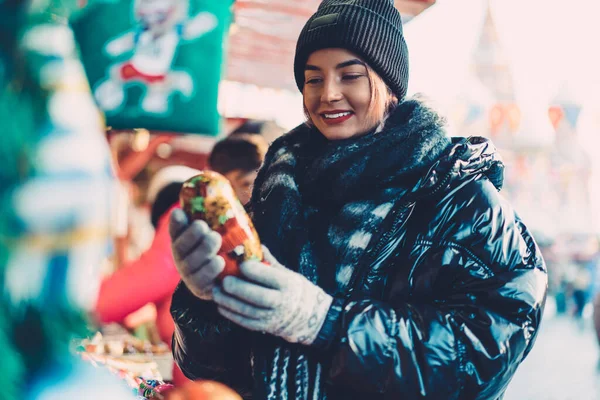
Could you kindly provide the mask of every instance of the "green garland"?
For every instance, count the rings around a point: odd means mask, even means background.
[[[82,11],[77,4],[77,0],[51,0],[47,2],[29,2],[0,0],[0,119],[1,123],[0,146],[0,245],[0,286],[3,290],[0,299],[0,398],[7,400],[25,398],[25,385],[51,365],[63,363],[70,357],[69,348],[71,339],[75,336],[86,336],[88,324],[85,313],[71,302],[66,293],[54,293],[61,301],[51,307],[34,301],[14,304],[7,294],[7,268],[17,243],[26,239],[27,231],[13,207],[13,193],[37,175],[35,160],[37,148],[41,139],[52,133],[52,124],[47,109],[47,100],[53,88],[43,88],[41,70],[48,61],[48,55],[23,50],[23,36],[30,28],[45,24],[66,26],[69,17],[75,17]],[[30,279],[43,279],[33,275]]]

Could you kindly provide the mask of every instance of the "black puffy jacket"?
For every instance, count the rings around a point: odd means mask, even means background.
[[[498,191],[502,186],[503,166],[491,144],[483,138],[455,139],[452,149],[435,164],[410,195],[389,213],[380,237],[366,251],[368,262],[361,264],[348,297],[335,299],[314,347],[328,359],[328,382],[334,399],[500,399],[515,371],[534,343],[544,307],[547,285],[546,268],[537,246],[526,227]],[[239,391],[245,398],[252,398],[252,334],[231,324],[219,316],[213,304],[195,299],[182,284],[173,296],[172,311],[176,323],[173,350],[176,361],[188,377],[220,380]]]

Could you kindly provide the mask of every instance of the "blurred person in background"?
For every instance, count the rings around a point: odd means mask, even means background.
[[[572,296],[573,302],[573,315],[575,319],[581,322],[584,316],[584,311],[590,299],[591,286],[593,284],[591,271],[589,267],[588,261],[580,260],[573,263],[573,277],[571,281]]]
[[[223,238],[203,221],[189,221],[181,209],[171,213],[172,251],[183,281],[173,296],[172,313],[176,323],[173,345],[174,357],[188,378],[218,380],[237,390],[246,399],[499,399],[533,345],[543,313],[547,286],[546,267],[533,237],[507,201],[498,194],[503,182],[503,162],[487,138],[449,138],[440,116],[420,101],[405,99],[408,83],[408,57],[400,16],[392,0],[325,0],[306,24],[298,40],[294,68],[297,85],[303,95],[307,121],[272,144],[257,178],[249,209],[264,247],[266,263],[251,261],[240,264],[241,277],[230,276],[217,280],[225,265],[218,253]]]
[[[564,276],[563,276],[565,291],[567,295],[567,305],[571,314],[578,323],[580,328],[585,328],[585,322],[584,320],[587,315],[586,310],[588,307],[593,308],[596,274],[595,268],[596,246],[596,238],[588,235],[572,236],[569,242],[571,250],[569,251],[564,263]]]
[[[208,168],[221,174],[229,180],[237,196],[242,204],[246,205],[250,199],[253,185],[258,170],[262,164],[267,151],[268,145],[264,138],[259,135],[244,133],[236,133],[216,143],[212,150],[208,160]]]
[[[588,267],[591,272],[592,280],[592,285],[590,293],[590,296],[593,302],[593,315],[594,325],[599,345],[600,343],[600,235],[597,235],[595,242],[595,246],[593,254],[588,263]],[[598,365],[600,368],[600,360]]]
[[[116,210],[113,223],[113,233],[115,249],[113,259],[115,268],[118,269],[128,261],[137,258],[152,240],[152,230],[144,224],[146,214],[137,206],[136,201],[140,193],[139,182],[144,180],[147,175],[145,170],[149,162],[156,153],[157,148],[164,143],[169,143],[174,137],[169,135],[158,135],[150,137],[149,131],[143,130],[135,133],[129,132],[119,133],[109,132],[113,163],[119,183],[117,187],[116,200]]]
[[[259,135],[264,138],[267,143],[271,143],[285,132],[283,128],[282,128],[273,121],[257,120],[249,119],[230,133],[230,137],[239,134],[246,134]]]

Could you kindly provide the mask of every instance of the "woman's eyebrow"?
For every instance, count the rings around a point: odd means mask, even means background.
[[[341,63],[337,64],[335,68],[338,69],[344,68],[353,65],[359,65],[366,66],[364,62],[358,59],[350,59],[352,60],[345,61]],[[320,70],[322,69],[317,66],[308,64],[305,66],[305,70],[322,71]]]
[[[365,66],[365,63],[358,59],[352,59],[338,64],[337,66],[336,64],[336,69],[339,69],[353,65],[360,65]]]

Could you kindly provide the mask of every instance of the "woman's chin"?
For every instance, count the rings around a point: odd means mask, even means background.
[[[335,127],[327,126],[321,127],[317,126],[317,128],[326,139],[333,141],[342,140],[365,135],[370,130],[360,129],[356,127]]]

